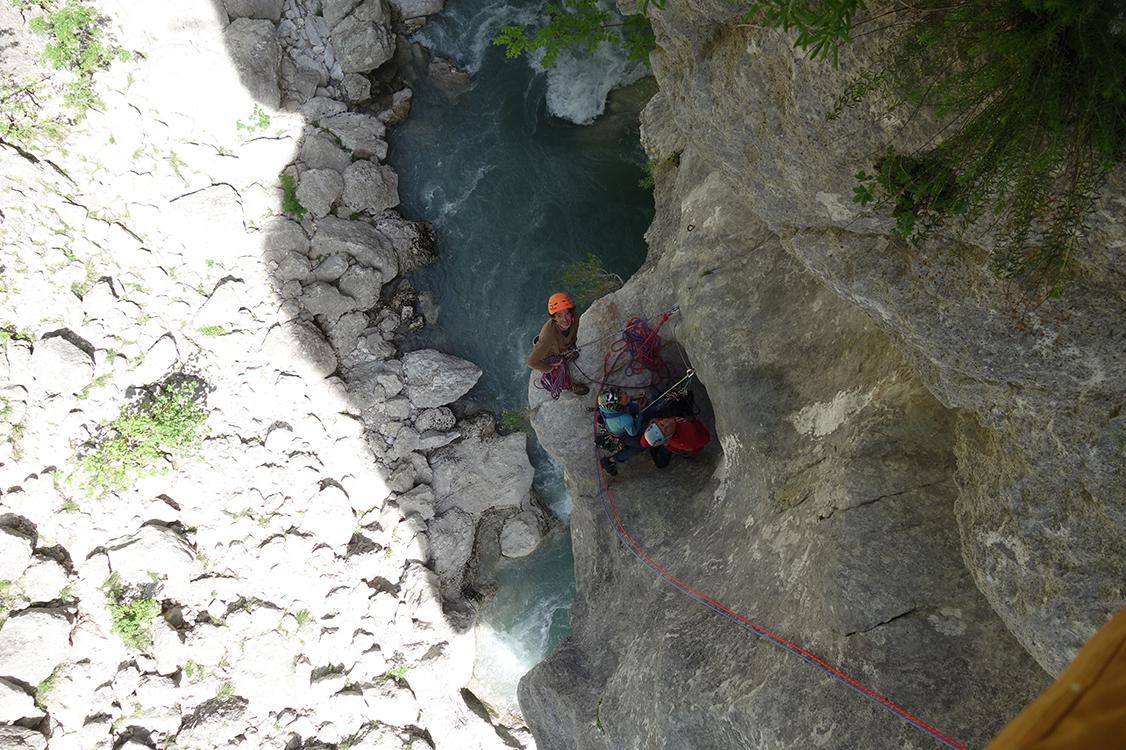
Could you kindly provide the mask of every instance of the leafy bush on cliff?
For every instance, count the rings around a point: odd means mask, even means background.
[[[644,12],[627,16],[621,21],[616,21],[614,13],[598,4],[597,0],[559,0],[558,4],[550,2],[543,7],[549,20],[531,34],[521,26],[505,25],[493,40],[493,45],[505,46],[507,58],[544,51],[540,64],[550,69],[563,49],[579,48],[591,56],[602,43],[618,44],[625,49],[630,60],[648,63],[648,53],[654,48],[654,35]]]

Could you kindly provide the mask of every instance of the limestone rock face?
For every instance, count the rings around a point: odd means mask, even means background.
[[[280,94],[278,74],[281,54],[274,24],[269,21],[256,18],[238,18],[223,31],[228,49],[232,51],[232,60],[243,84],[256,100],[271,108],[277,108],[280,103]]]
[[[343,175],[344,182],[343,197],[344,204],[353,212],[367,211],[376,216],[388,208],[393,208],[399,204],[398,185],[398,178],[394,171],[386,166],[379,165],[367,160],[359,160],[350,165]]]
[[[403,358],[403,368],[407,393],[412,404],[419,408],[439,407],[451,403],[467,393],[477,383],[482,370],[471,362],[430,349],[407,353]]]
[[[35,375],[36,385],[49,394],[62,394],[69,395],[89,383],[93,376],[94,362],[90,355],[69,336],[58,335],[37,342],[31,360]]]

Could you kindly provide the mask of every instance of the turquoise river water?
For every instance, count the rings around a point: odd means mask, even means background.
[[[561,278],[566,265],[594,253],[608,270],[627,279],[645,259],[643,234],[653,217],[652,195],[638,185],[646,159],[638,143],[637,108],[628,95],[614,98],[604,112],[607,90],[637,80],[643,71],[606,46],[592,59],[565,56],[546,74],[527,60],[505,60],[503,50],[489,43],[503,23],[535,24],[543,2],[516,3],[508,0],[457,0],[423,29],[416,40],[473,74],[469,87],[452,93],[424,79],[416,83],[410,119],[391,134],[390,161],[400,176],[401,211],[408,217],[433,222],[439,245],[439,260],[414,278],[419,289],[434,292],[441,306],[438,324],[425,334],[430,344],[479,364],[484,374],[470,397],[498,411],[526,407],[529,370],[524,363],[533,337],[544,320],[546,297],[562,287]],[[552,651],[569,631],[569,611],[575,585],[569,531],[554,531],[530,557],[505,562],[498,573],[498,594],[481,616],[476,677],[496,702],[512,702],[518,677]],[[536,469],[535,487],[565,526],[571,508],[559,469],[530,437],[529,450]]]

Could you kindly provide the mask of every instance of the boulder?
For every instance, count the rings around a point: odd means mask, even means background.
[[[386,109],[379,113],[378,118],[389,127],[400,124],[406,120],[410,112],[413,92],[408,86],[392,93],[390,102]]]
[[[438,431],[442,432],[451,430],[456,423],[456,419],[451,410],[446,407],[439,407],[427,409],[419,413],[414,422],[416,429],[421,432],[434,431]]]
[[[223,0],[227,13],[232,20],[242,18],[260,19],[272,21],[276,24],[280,21],[283,4],[283,0]]]
[[[87,343],[68,332],[43,339],[36,343],[31,359],[31,363],[36,384],[44,393],[70,395],[77,392],[90,383],[93,378],[94,368],[94,361],[90,353],[92,349]]]
[[[321,542],[335,548],[345,546],[351,538],[356,528],[356,520],[347,495],[336,486],[329,485],[324,488],[310,501],[309,509],[302,518],[301,526]]]
[[[34,546],[32,538],[11,528],[0,526],[0,569],[3,573],[4,578],[10,582],[19,578],[30,563]]]
[[[398,258],[394,247],[386,236],[367,223],[342,219],[335,217],[328,217],[319,223],[312,241],[311,254],[314,259],[337,254],[347,254],[363,265],[380,271],[383,284],[391,281],[399,272]]]
[[[389,240],[395,251],[401,273],[408,273],[422,268],[432,262],[436,257],[435,250],[436,244],[431,226],[423,222],[414,222],[395,217],[384,217],[375,221],[375,228]]]
[[[337,369],[338,365],[334,351],[316,327],[309,323],[300,320],[277,325],[270,329],[265,341],[264,347],[275,367],[288,370],[292,369],[304,376],[320,380],[330,375]]]
[[[383,0],[366,0],[341,21],[332,27],[331,37],[338,61],[344,73],[365,73],[376,69],[392,58],[395,52],[396,38],[389,28],[390,18]]]
[[[371,83],[367,77],[363,75],[355,73],[349,73],[344,76],[342,84],[345,96],[351,103],[360,103],[368,100],[371,96]]]
[[[43,711],[36,706],[32,697],[17,685],[6,679],[0,678],[0,723],[8,723],[17,721],[21,719],[36,719],[43,716]]]
[[[167,333],[156,340],[144,355],[142,361],[138,364],[133,373],[133,382],[139,385],[145,385],[158,382],[174,368],[179,361],[179,351],[173,334]]]
[[[358,160],[350,165],[344,172],[343,203],[352,212],[366,211],[374,215],[380,214],[387,209],[399,205],[398,176],[390,166],[376,164],[368,160]]]
[[[431,349],[426,349],[405,354],[402,361],[407,394],[411,404],[418,408],[443,406],[456,400],[467,393],[477,382],[481,374],[481,369],[471,362]]]
[[[340,174],[334,170],[328,169],[310,169],[301,174],[296,191],[296,197],[299,203],[310,212],[313,217],[318,219],[327,216],[344,189],[344,182]]]
[[[382,283],[382,275],[379,270],[360,265],[356,265],[349,268],[339,279],[338,286],[343,293],[353,298],[360,309],[371,309],[379,299]]]
[[[343,149],[334,137],[325,131],[311,126],[307,131],[299,151],[298,158],[310,169],[330,169],[342,174],[351,162],[350,152]]]
[[[432,15],[439,13],[444,9],[445,0],[389,0],[392,7],[397,10],[401,18],[406,19],[415,18]]]
[[[37,559],[28,567],[23,576],[21,587],[28,600],[34,603],[40,603],[49,602],[59,598],[69,579],[67,572],[59,563],[50,558],[43,557]],[[7,574],[7,569],[1,569]]]
[[[198,706],[193,713],[186,717],[177,738],[177,746],[186,750],[212,750],[223,746],[245,729],[243,719],[247,712],[248,701],[237,695],[226,699],[213,698]]]
[[[359,4],[361,0],[323,0],[322,5],[322,14],[326,23],[330,29],[334,27],[347,16]]]
[[[351,154],[353,158],[373,158],[379,160],[386,158],[388,145],[384,139],[386,131],[384,124],[377,118],[359,113],[343,112],[319,120],[320,126],[332,133]]]
[[[47,738],[41,733],[19,726],[0,725],[0,746],[8,750],[47,750]]]
[[[242,205],[238,192],[228,184],[215,184],[172,200],[163,215],[167,222],[166,233],[183,243],[190,252],[196,252],[201,257],[207,257],[218,247],[229,247],[244,240],[245,232]]]
[[[511,517],[505,521],[500,534],[500,542],[501,552],[505,557],[516,558],[525,556],[535,550],[541,538],[541,526],[539,517],[532,511],[528,510]]]
[[[454,445],[435,451],[430,460],[434,475],[432,484],[436,499],[436,511],[441,514],[453,506],[475,515],[479,515],[492,508],[519,507],[528,500],[534,472],[527,455],[526,438],[522,433],[507,436],[469,437]]]
[[[154,577],[185,583],[194,575],[198,567],[195,550],[187,538],[173,527],[158,525],[144,525],[136,532],[106,549],[112,571],[126,582],[136,584],[152,583]]]
[[[240,79],[254,100],[271,109],[277,109],[280,105],[279,68],[281,53],[274,24],[267,20],[258,20],[250,18],[236,18],[223,32],[224,41]]]
[[[49,676],[60,662],[66,659],[70,644],[71,625],[64,610],[33,608],[11,616],[0,627],[0,676],[18,680],[30,685],[37,685]]]
[[[328,321],[335,321],[348,312],[359,309],[360,305],[352,298],[343,294],[333,285],[323,282],[315,282],[306,286],[300,299],[302,305],[310,314],[322,317]]]

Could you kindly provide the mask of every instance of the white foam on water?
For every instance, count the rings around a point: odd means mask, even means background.
[[[546,101],[549,112],[553,115],[580,125],[590,124],[605,111],[607,97],[612,90],[635,82],[648,75],[648,69],[640,63],[628,60],[625,51],[615,45],[602,43],[591,57],[579,52],[568,51],[560,54],[552,68],[547,71],[547,88]]]

